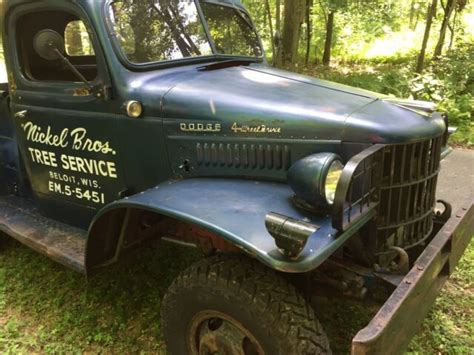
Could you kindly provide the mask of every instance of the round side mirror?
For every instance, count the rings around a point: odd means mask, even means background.
[[[64,39],[59,33],[53,30],[49,29],[45,29],[38,32],[35,36],[33,41],[33,45],[36,52],[43,59],[51,61],[61,59],[62,55],[64,55],[65,50],[65,46]]]

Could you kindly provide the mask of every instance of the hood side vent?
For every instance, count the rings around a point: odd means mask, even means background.
[[[197,143],[196,148],[196,155],[198,166],[207,166],[237,168],[264,169],[288,170],[291,163],[290,147],[286,145],[283,146],[271,144],[241,144],[237,143],[233,144],[229,143]]]

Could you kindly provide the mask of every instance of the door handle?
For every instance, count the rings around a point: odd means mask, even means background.
[[[18,119],[22,119],[25,118],[28,112],[27,110],[21,110],[23,111],[16,112],[14,115],[14,117]]]

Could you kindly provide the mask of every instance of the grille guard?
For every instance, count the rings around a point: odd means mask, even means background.
[[[411,339],[419,329],[423,320],[434,302],[441,288],[453,271],[471,240],[474,233],[474,202],[471,198],[460,211],[448,220],[416,261],[412,269],[404,278],[370,323],[355,336],[352,342],[352,355],[391,354],[402,354],[408,346]]]
[[[378,145],[372,146],[353,157],[345,166],[340,179],[336,192],[333,211],[332,222],[333,227],[341,232],[345,232],[351,225],[356,223],[360,218],[372,210],[375,210],[379,204],[380,189],[382,176],[383,152],[386,145]],[[354,185],[360,181],[359,186],[361,189],[354,200]]]
[[[392,248],[399,248],[408,250],[422,244],[432,235],[433,227],[432,217],[434,210],[436,189],[441,157],[442,140],[443,136],[415,142],[398,144],[374,145],[355,156],[347,163],[343,171],[336,193],[332,219],[332,224],[334,228],[343,233],[367,213],[373,211],[376,216],[371,225],[370,240],[367,240],[366,247],[369,254],[374,256],[374,262],[384,266],[392,260],[394,255]]]

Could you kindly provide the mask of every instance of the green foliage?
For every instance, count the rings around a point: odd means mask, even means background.
[[[439,104],[440,110],[448,112],[451,124],[459,127],[459,132],[454,136],[455,142],[469,146],[474,146],[474,43],[464,43],[450,51],[444,56],[431,63],[422,75],[417,76],[411,80],[410,87],[413,94],[416,98],[433,101]]]

